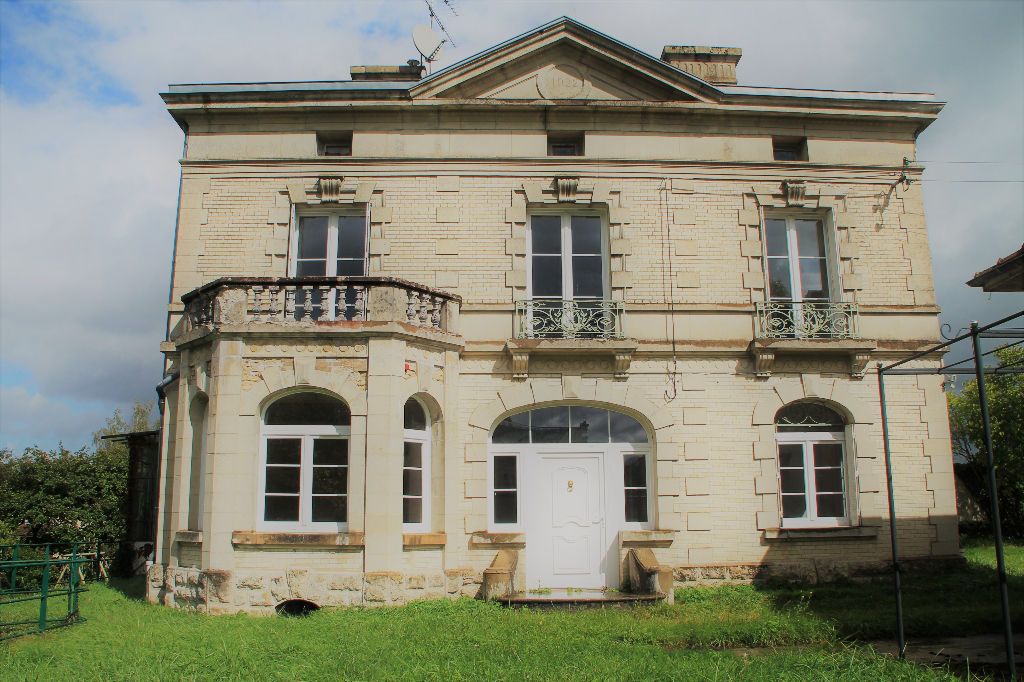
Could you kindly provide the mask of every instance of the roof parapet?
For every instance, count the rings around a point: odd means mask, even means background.
[[[736,70],[737,64],[743,54],[741,48],[725,47],[670,45],[665,45],[660,59],[709,83],[732,85],[737,83]]]

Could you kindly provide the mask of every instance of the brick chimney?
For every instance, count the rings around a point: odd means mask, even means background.
[[[372,65],[354,66],[350,67],[351,80],[356,81],[417,81],[422,78],[423,68],[419,61],[410,59],[406,65]]]
[[[687,72],[710,83],[733,85],[737,83],[736,72],[736,67],[743,51],[739,48],[699,46],[668,45],[663,48],[661,59],[675,67]]]

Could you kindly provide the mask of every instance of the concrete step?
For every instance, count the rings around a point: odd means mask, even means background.
[[[518,592],[499,600],[504,606],[539,608],[563,608],[567,609],[580,608],[625,607],[660,603],[665,596],[657,593],[647,594],[636,594],[611,591],[571,588],[573,589],[544,589],[532,591]]]

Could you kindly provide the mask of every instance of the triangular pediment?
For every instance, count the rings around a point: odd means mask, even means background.
[[[429,76],[411,89],[413,98],[507,100],[665,101],[704,101],[715,98],[716,88],[699,79],[569,19],[563,18],[542,28],[509,41]]]

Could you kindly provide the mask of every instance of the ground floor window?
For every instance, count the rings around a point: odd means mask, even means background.
[[[264,415],[261,448],[261,492],[259,500],[261,525],[267,529],[290,530],[341,530],[346,526],[348,511],[348,453],[351,418],[348,408],[342,401],[327,395],[313,392],[303,392],[286,396],[269,405]]]
[[[413,397],[406,402],[404,410],[403,477],[402,515],[403,521],[403,530],[415,532],[426,532],[429,528],[430,522],[431,448],[429,422],[424,406]]]
[[[783,528],[848,525],[850,517],[847,490],[847,468],[845,452],[845,423],[840,415],[825,405],[811,402],[802,402],[784,406],[776,417],[781,518]]]

